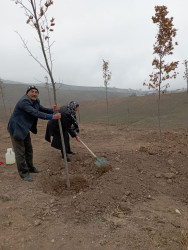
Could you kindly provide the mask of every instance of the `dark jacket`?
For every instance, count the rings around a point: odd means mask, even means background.
[[[70,147],[69,146],[69,141],[68,132],[71,136],[72,137],[76,137],[79,132],[79,129],[76,117],[76,115],[69,110],[67,106],[63,106],[60,108],[61,118],[61,122],[64,138],[66,148]],[[46,140],[49,142],[51,142],[51,146],[57,149],[62,149],[60,133],[59,129],[58,120],[50,120],[47,125],[45,139]],[[53,136],[52,142],[51,140],[51,136]]]
[[[47,114],[53,114],[53,110],[51,109],[46,108],[40,105],[40,101],[38,98],[37,100],[33,102],[27,95],[24,95],[18,102],[15,107],[13,113],[10,118],[8,125],[8,131],[15,139],[20,140],[24,140],[30,131],[35,134],[37,133],[37,124],[38,118],[43,119],[47,119]]]

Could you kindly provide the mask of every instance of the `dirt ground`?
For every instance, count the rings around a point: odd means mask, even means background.
[[[0,250],[7,250],[12,249],[17,250],[39,250],[43,249],[48,250],[131,250],[152,250],[156,249],[175,250],[188,249],[188,132],[182,129],[162,131],[163,139],[160,143],[158,130],[149,129],[141,130],[120,126],[107,126],[103,124],[80,124],[80,136],[98,157],[105,157],[109,163],[100,168],[95,165],[95,160],[83,145],[71,138],[72,150],[77,154],[70,157],[72,162],[68,164],[71,186],[69,190],[66,186],[66,177],[64,163],[60,156],[60,152],[50,147],[49,143],[44,140],[46,121],[40,121],[38,127],[38,135],[32,135],[32,140],[34,152],[34,161],[36,168],[43,170],[41,174],[31,174],[35,181],[31,182],[22,181],[17,172],[16,164],[10,165],[5,165],[5,154],[7,148],[12,147],[8,132],[6,130],[6,123],[0,120],[0,161],[4,162],[0,167]]]

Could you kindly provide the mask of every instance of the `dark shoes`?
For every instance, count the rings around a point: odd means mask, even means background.
[[[30,169],[29,172],[32,173],[41,173],[42,171],[43,170],[39,170],[34,167],[35,168]]]
[[[70,158],[67,157],[67,162],[71,162]]]
[[[76,153],[71,151],[69,152],[68,153],[68,154],[75,155]]]
[[[41,173],[42,171],[43,170],[39,170],[34,167],[30,169],[28,174],[31,173]],[[32,182],[33,180],[30,175],[28,175],[24,177],[22,176],[20,176],[24,179],[23,180],[27,181]]]
[[[23,180],[31,182],[34,180],[28,175],[28,176],[23,177]]]
[[[67,157],[67,162],[71,162],[70,158]],[[61,159],[64,160],[64,158]]]

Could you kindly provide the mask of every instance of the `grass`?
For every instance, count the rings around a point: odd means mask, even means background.
[[[157,104],[158,96],[151,95],[149,96],[139,96],[127,97],[115,98],[109,99],[109,124],[119,124],[132,127],[139,128],[146,128],[151,127],[158,128],[158,119]],[[161,96],[161,100],[160,104],[161,110],[161,128],[188,128],[188,96],[186,92],[181,93],[167,94]],[[85,101],[79,102],[80,106],[79,114],[80,122],[94,122],[107,123],[106,100]],[[5,115],[1,105],[0,108],[0,119],[5,119]],[[18,100],[14,100],[14,105],[10,103],[13,107]],[[43,99],[41,99],[41,103],[43,104]],[[9,112],[8,117],[11,116]]]
[[[158,127],[157,96],[143,96],[141,97],[130,97],[114,99],[109,100],[109,120],[111,124],[125,124],[126,126],[143,127]],[[170,94],[162,96],[160,105],[161,109],[161,128],[188,128],[188,97],[186,93],[178,93],[176,94]],[[84,102],[80,104],[80,117],[81,121],[96,122],[102,122],[107,123],[106,104],[105,100],[98,101]]]
[[[6,202],[10,201],[10,198],[6,196],[2,195],[0,195],[0,199],[2,202]]]
[[[181,231],[180,238],[180,242],[181,244],[184,248],[186,250],[188,249],[188,231]]]

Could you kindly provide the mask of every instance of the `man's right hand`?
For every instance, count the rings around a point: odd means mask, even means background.
[[[53,108],[53,112],[55,112],[59,111],[60,108],[59,105],[54,105]]]
[[[53,119],[60,119],[61,117],[61,113],[57,113],[53,114],[52,120]]]

